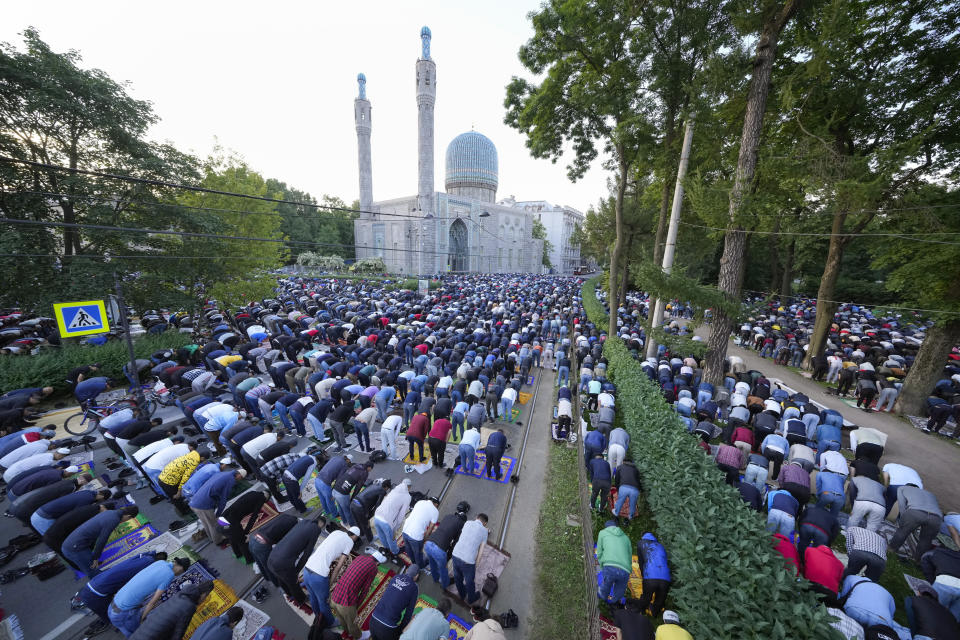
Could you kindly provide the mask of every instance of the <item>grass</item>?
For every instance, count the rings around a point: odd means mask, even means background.
[[[533,640],[552,640],[556,638],[580,637],[588,627],[588,613],[584,583],[584,556],[581,528],[567,525],[567,515],[580,513],[578,467],[580,461],[577,449],[560,446],[551,446],[546,477],[550,479],[550,490],[545,493],[541,506],[536,533],[536,558],[537,574],[535,583],[537,596],[529,638]]]

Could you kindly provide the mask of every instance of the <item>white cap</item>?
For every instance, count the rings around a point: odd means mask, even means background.
[[[402,480],[401,484],[405,485],[405,486],[409,487],[412,485],[412,481],[408,478],[406,478]]]
[[[230,456],[226,456],[220,460],[220,464],[227,465],[228,465],[232,464],[233,460]]]
[[[57,449],[56,448],[56,453],[60,454],[61,455],[69,455],[70,453],[70,449],[68,448],[62,447]]]
[[[360,528],[356,526],[353,526],[348,529],[349,532],[355,536],[360,536],[361,532]]]
[[[665,610],[662,617],[664,623],[675,624],[679,624],[680,620],[679,615],[675,611],[669,610]]]
[[[235,471],[239,476],[240,474],[241,479],[246,477],[247,473],[245,469],[240,468]]]
[[[79,472],[80,468],[79,467],[75,465],[71,465],[71,466],[66,467],[65,472],[69,474],[74,474]]]

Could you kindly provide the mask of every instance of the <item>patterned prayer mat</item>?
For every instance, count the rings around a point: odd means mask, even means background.
[[[201,562],[193,562],[188,569],[178,576],[176,576],[161,596],[161,601],[165,601],[177,594],[183,586],[189,583],[197,585],[204,581],[214,581],[217,577]]]
[[[139,513],[136,517],[130,520],[122,522],[117,526],[108,538],[108,544],[115,541],[120,538],[147,524],[149,521],[145,514]]]
[[[600,622],[600,634],[601,640],[616,640],[618,629],[611,621],[601,615],[599,618]]]
[[[475,591],[481,595],[481,599],[485,604],[489,599],[482,595],[482,587],[487,575],[492,573],[497,579],[501,576],[511,558],[510,554],[486,542],[480,552],[475,571]],[[453,580],[453,565],[451,560],[448,564],[448,572],[451,578],[451,584],[447,587],[446,592],[453,597],[459,599],[455,584]]]
[[[232,588],[221,580],[215,580],[213,591],[198,606],[183,636],[183,640],[188,640],[202,623],[210,619],[225,614],[238,600],[236,594]]]
[[[630,505],[629,499],[625,500],[621,507],[620,514],[615,514],[614,509],[618,492],[616,487],[611,487],[608,498],[608,509],[610,513],[625,518],[629,518],[631,517],[629,505]]]
[[[254,525],[251,529],[251,532],[261,527],[278,516],[280,512],[275,504],[273,500],[267,500],[257,514],[257,519]],[[241,524],[245,529],[252,515],[249,515],[242,519]]]
[[[472,627],[472,625],[468,623],[461,618],[452,613],[448,615],[447,619],[450,624],[450,630],[448,634],[448,640],[463,640],[466,636]]]
[[[486,461],[485,453],[478,451],[475,455],[475,466],[473,472],[469,474],[460,464],[456,468],[456,473],[470,476],[476,478],[482,478],[503,484],[508,483],[516,463],[516,459],[505,456],[501,457],[500,465],[502,474],[500,480],[493,478],[489,478],[483,473]]]
[[[128,554],[159,534],[159,533],[151,524],[145,524],[139,528],[106,545],[99,559],[100,565],[106,565],[123,556]]]
[[[234,628],[233,635],[233,640],[251,640],[262,627],[271,619],[266,613],[244,600],[239,600],[234,604],[244,610],[244,616]]]
[[[367,595],[358,608],[357,620],[361,629],[366,631],[369,627],[370,618],[374,610],[387,588],[395,572],[381,564],[378,568],[378,572],[372,583]],[[343,638],[348,638],[345,632]]]

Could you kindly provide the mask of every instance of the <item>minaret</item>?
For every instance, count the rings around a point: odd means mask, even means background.
[[[431,30],[425,26],[421,29],[422,53],[416,64],[418,119],[418,208],[422,211],[421,216],[434,215],[434,108],[436,97],[436,66],[430,56]],[[436,246],[436,225],[434,221],[424,224],[423,244],[424,250],[423,260],[425,265],[429,260],[433,266],[436,255],[430,251]],[[425,272],[433,272],[434,268],[425,268]]]
[[[366,96],[366,79],[364,74],[360,73],[357,77],[359,89],[359,94],[355,101],[355,120],[358,143],[359,183],[359,204],[361,211],[366,212],[360,216],[366,218],[373,218],[370,212],[373,200],[372,193],[371,138],[371,105]]]

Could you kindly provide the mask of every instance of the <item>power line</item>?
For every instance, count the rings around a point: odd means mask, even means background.
[[[47,258],[56,258],[60,259],[67,258],[83,258],[111,260],[116,259],[172,259],[176,260],[199,259],[219,260],[228,259],[258,260],[265,261],[275,261],[277,258],[273,258],[250,256],[189,256],[148,254],[134,255],[115,255],[107,253],[103,254],[88,253],[74,254],[67,256],[62,254],[46,253],[2,253],[0,257],[24,257]]]
[[[134,227],[126,227],[80,223],[69,223],[50,221],[39,221],[10,218],[0,218],[0,223],[20,224],[34,226],[83,229],[127,233],[140,233],[195,238],[208,238],[218,240],[230,240],[311,246],[320,247],[353,248],[373,250],[387,252],[420,253],[431,255],[446,256],[455,255],[451,252],[445,252],[415,249],[381,248],[350,244],[291,240],[280,238],[263,238],[243,236],[236,236],[199,232],[190,232],[167,230],[159,230]],[[491,258],[496,257],[482,254],[468,253],[466,257]]]
[[[840,233],[836,234],[811,232],[790,232],[755,230],[741,230],[746,234],[789,236],[830,237],[838,236],[877,237],[891,237],[925,243],[956,245],[960,246],[960,242],[954,242],[935,240],[928,240],[912,236],[919,235],[960,235],[960,232],[928,232],[909,235],[896,233]],[[702,225],[681,221],[680,224],[691,227],[719,231],[727,231],[729,229]]]
[[[815,296],[797,296],[791,295],[783,296],[778,293],[744,289],[743,288],[742,292],[759,294],[768,297],[785,298],[806,301],[811,300],[842,305],[847,304],[869,308],[886,309],[943,314],[960,315],[960,312],[934,309],[911,308],[899,306],[883,304],[873,304],[850,301],[824,300],[820,300]]]

